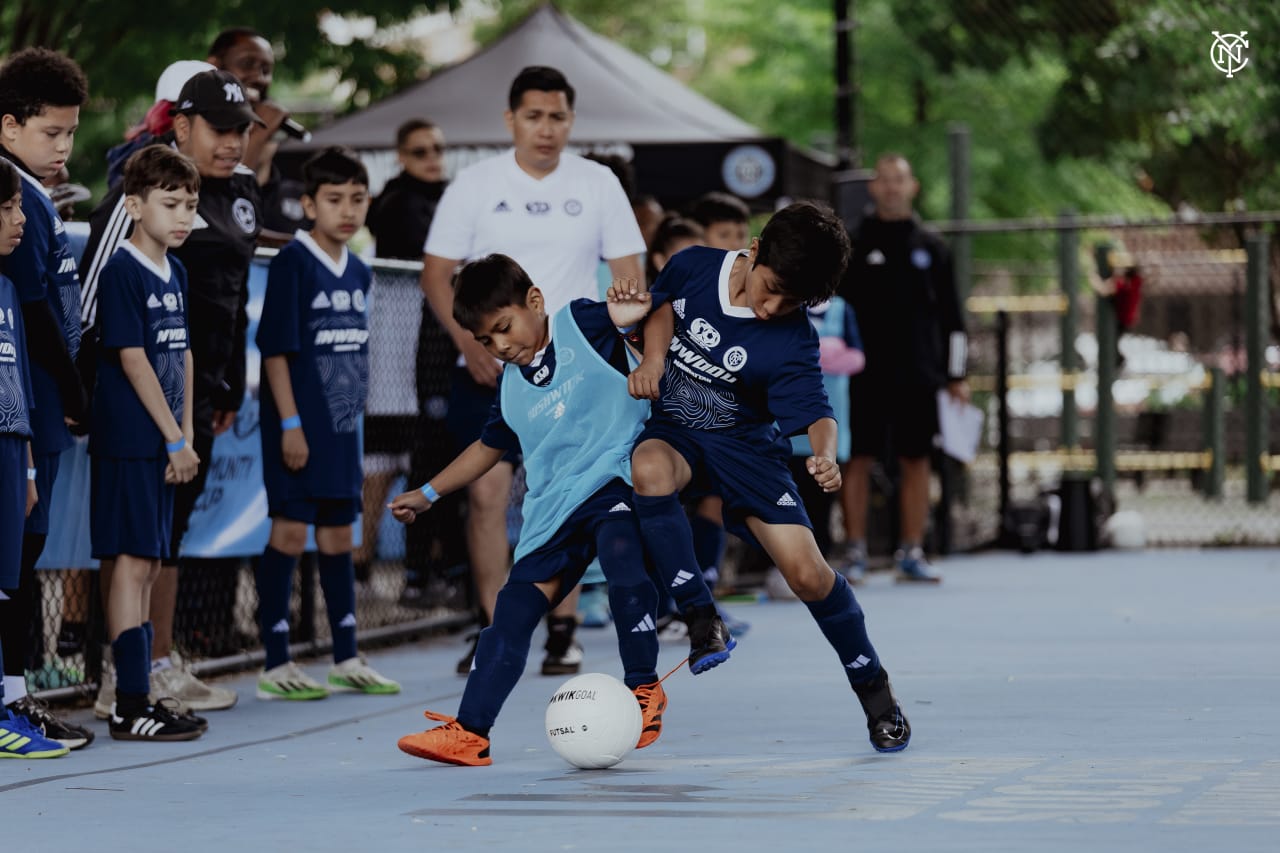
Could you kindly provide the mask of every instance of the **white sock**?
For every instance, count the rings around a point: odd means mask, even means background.
[[[24,676],[14,676],[6,675],[3,677],[4,693],[4,702],[6,705],[14,703],[27,696],[27,690]]]
[[[157,673],[172,668],[173,664],[170,656],[167,655],[163,657],[152,661],[150,671],[152,673]]]

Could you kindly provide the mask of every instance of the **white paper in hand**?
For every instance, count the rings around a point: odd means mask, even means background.
[[[983,422],[983,411],[968,403],[954,398],[944,389],[937,392],[938,418],[943,451],[953,458],[966,464],[971,462],[976,458]]]

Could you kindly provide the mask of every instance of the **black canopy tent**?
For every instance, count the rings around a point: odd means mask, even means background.
[[[759,209],[771,208],[780,197],[829,199],[832,162],[766,134],[688,88],[641,57],[595,33],[548,3],[538,8],[504,36],[471,57],[365,109],[317,128],[309,144],[289,143],[281,151],[290,160],[309,148],[343,144],[366,154],[392,151],[396,128],[408,118],[426,117],[442,128],[452,148],[488,149],[508,146],[511,140],[502,118],[510,81],[527,65],[551,65],[563,71],[577,92],[572,145],[579,149],[604,150],[630,149],[638,191],[655,195],[667,206],[676,206],[709,190],[734,192]]]

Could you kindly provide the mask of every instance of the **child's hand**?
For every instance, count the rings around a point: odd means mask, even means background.
[[[416,519],[417,514],[425,512],[433,505],[419,490],[414,490],[397,495],[387,506],[396,520],[405,524],[412,524]]]
[[[629,327],[638,324],[648,315],[651,305],[651,295],[641,289],[636,279],[615,279],[606,294],[609,316],[616,327]]]
[[[824,491],[828,493],[837,491],[841,488],[842,480],[840,469],[837,463],[829,457],[811,456],[806,461],[806,469]]]
[[[664,362],[660,361],[642,361],[640,365],[628,375],[628,390],[633,398],[655,400],[659,399],[659,390],[660,382],[664,372]]]
[[[186,483],[194,479],[198,470],[200,459],[190,444],[184,442],[182,449],[169,454],[169,463],[166,467],[165,482],[177,484]]]
[[[309,457],[309,448],[301,427],[285,430],[282,436],[282,452],[284,464],[289,471],[296,472],[305,467]]]

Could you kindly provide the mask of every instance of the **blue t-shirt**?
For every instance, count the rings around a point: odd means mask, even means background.
[[[31,438],[31,409],[32,391],[20,300],[16,288],[8,278],[0,274],[0,434]]]
[[[839,296],[834,296],[829,301],[808,309],[808,316],[820,339],[824,337],[838,337],[848,348],[861,350],[863,347],[854,312],[851,306]],[[851,451],[849,380],[848,375],[832,375],[824,373],[823,382],[837,422],[837,461],[842,464],[850,459]],[[807,433],[791,437],[793,455],[803,457],[813,455]]]
[[[568,306],[572,317],[590,346],[621,374],[626,377],[631,370],[622,338],[609,316],[607,304],[586,299],[576,299]],[[491,448],[517,452],[522,450],[518,437],[504,419],[501,408],[501,393],[495,396],[486,425],[481,433],[481,441]],[[557,368],[554,338],[544,350],[537,354],[528,366],[516,367],[524,379],[540,388],[550,384]],[[500,376],[500,383],[508,375],[505,370]]]
[[[264,474],[272,499],[295,500],[360,497],[363,475],[358,425],[365,406],[368,386],[368,333],[366,297],[371,283],[371,269],[345,249],[338,263],[325,253],[305,231],[298,231],[295,240],[284,246],[270,264],[266,291],[256,341],[263,358],[287,354],[292,388],[310,458],[302,471],[291,475],[282,463],[280,416],[265,374],[260,386]]]
[[[143,348],[177,423],[182,424],[185,386],[185,359],[188,343],[186,270],[176,258],[167,254],[165,266],[158,267],[131,243],[125,241],[104,266],[99,280],[98,313],[101,347],[105,356],[100,360],[92,404],[93,429],[90,438],[90,453],[119,458],[154,458],[166,455],[164,436],[121,367],[119,353],[122,348]]]
[[[774,421],[787,436],[802,432],[819,419],[834,417],[822,383],[818,354],[818,337],[803,310],[761,322],[749,308],[730,305],[728,279],[736,258],[742,253],[691,246],[673,257],[651,287],[656,301],[660,296],[671,302],[675,315],[675,332],[667,353],[666,366],[653,416],[697,430],[713,430],[746,436],[770,429]]]
[[[17,287],[20,300],[24,304],[47,300],[61,329],[66,347],[73,360],[78,353],[81,331],[79,315],[80,285],[76,262],[64,226],[43,186],[22,167],[14,163],[24,182],[21,207],[26,218],[23,240],[10,256],[4,259],[4,271]],[[37,364],[31,364],[33,452],[37,455],[59,452],[72,444],[72,438],[65,424],[62,402],[54,378]]]

